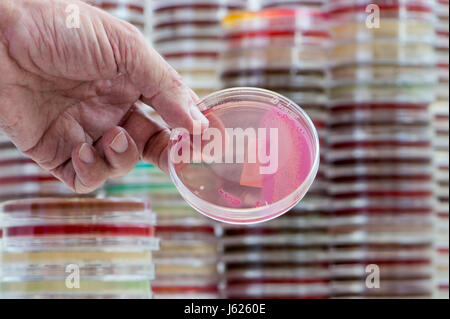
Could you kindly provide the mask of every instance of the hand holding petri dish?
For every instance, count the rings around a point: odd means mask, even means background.
[[[257,88],[234,88],[213,93],[200,101],[198,105],[210,122],[210,127],[202,132],[200,125],[191,132],[181,128],[173,130],[170,143],[169,160],[169,169],[171,177],[184,199],[199,212],[218,221],[235,224],[251,224],[265,221],[278,217],[296,205],[305,195],[316,176],[319,164],[319,143],[317,133],[311,120],[299,106],[277,93]]]

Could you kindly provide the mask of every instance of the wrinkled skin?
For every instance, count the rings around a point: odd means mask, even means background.
[[[166,170],[167,145],[170,132],[168,128],[151,120],[149,116],[149,108],[140,101],[155,108],[169,126],[192,129],[195,121],[201,121],[203,126],[207,126],[207,121],[195,106],[196,95],[184,85],[178,75],[147,43],[143,36],[134,27],[82,2],[71,0],[0,0],[0,130],[7,134],[19,149],[78,193],[89,192],[102,185],[107,178],[122,176],[134,167],[140,157]],[[68,28],[66,7],[75,3],[80,9],[80,28]]]

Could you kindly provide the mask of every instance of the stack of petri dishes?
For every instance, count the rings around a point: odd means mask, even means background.
[[[245,8],[247,0],[152,0],[153,18],[152,44],[180,74],[185,82],[190,87],[200,96],[204,96],[215,91],[221,87],[217,71],[217,67],[219,60],[219,55],[222,49],[223,41],[220,21],[228,11]]]
[[[436,191],[438,204],[436,212],[436,296],[438,298],[449,298],[449,95],[449,0],[436,0],[437,4],[435,8],[436,16],[436,43],[435,47],[437,59],[437,65],[439,80],[438,88],[436,94],[436,102],[432,104],[433,122],[435,134],[435,153],[436,175],[437,188]]]
[[[253,86],[272,90],[285,96],[302,107],[314,123],[322,143],[324,139],[327,125],[326,66],[326,52],[330,39],[327,29],[328,16],[305,2],[297,1],[296,7],[285,8],[279,2],[280,8],[266,9],[256,12],[243,12],[231,14],[223,20],[226,40],[222,62],[221,77],[225,87],[244,86]],[[260,225],[244,226],[224,226],[222,241],[223,289],[225,297],[233,298],[330,298],[330,280],[328,247],[329,243],[326,184],[324,167],[320,167],[318,174],[308,193],[296,207],[277,219]]]
[[[154,285],[155,298],[184,299],[214,299],[219,297],[218,256],[218,245],[215,227],[208,221],[202,220],[198,218],[193,218],[187,219],[186,218],[176,221],[160,223],[157,227],[157,234],[162,239],[161,250],[155,257],[155,261],[157,265],[157,279]]]
[[[30,197],[66,197],[75,196],[72,191],[49,173],[40,168],[36,163],[24,156],[6,136],[0,133],[0,201]]]
[[[262,225],[244,227],[240,226],[225,226],[222,240],[223,250],[222,260],[225,270],[223,274],[224,296],[233,299],[263,298],[272,299],[322,299],[330,297],[330,273],[328,265],[329,256],[328,252],[329,236],[327,232],[328,222],[328,217],[313,211],[309,214],[302,209],[297,214],[295,210]]]
[[[333,41],[330,58],[329,122],[327,140],[327,175],[329,182],[328,192],[332,203],[330,209],[333,219],[330,235],[333,239],[330,252],[332,256],[332,293],[334,297],[399,297],[430,297],[433,289],[433,243],[434,177],[430,104],[433,100],[436,80],[434,49],[434,22],[433,1],[371,0],[337,0],[327,3],[331,19],[330,30]],[[366,8],[372,9],[372,20]],[[380,22],[376,18],[376,13],[380,13]],[[376,285],[380,275],[382,283]]]
[[[121,179],[109,182],[105,189],[108,196],[147,198],[151,200],[153,209],[158,214],[158,224],[156,228],[156,233],[161,242],[161,250],[155,253],[156,279],[152,284],[154,294],[154,298],[184,299],[211,298],[217,298],[219,282],[218,271],[218,241],[216,233],[216,227],[211,220],[194,211],[182,198],[173,184],[169,176],[150,164],[140,163],[131,173]]]
[[[151,211],[150,202],[130,199],[31,199],[6,202],[1,205],[1,212],[3,237],[1,294],[3,298],[56,298],[60,299],[71,298],[152,298],[151,282],[154,278],[154,266],[152,260],[152,252],[158,248],[158,241],[155,237],[155,216]]]
[[[146,0],[91,0],[87,2],[100,8],[116,17],[128,22],[135,26],[142,32],[144,32],[146,19],[145,16],[145,12]]]

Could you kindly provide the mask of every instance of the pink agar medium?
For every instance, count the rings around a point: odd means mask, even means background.
[[[304,126],[304,121],[275,106],[246,102],[248,103],[206,110],[204,114],[210,121],[210,128],[214,128],[223,134],[222,139],[223,143],[231,138],[226,130],[230,128],[251,129],[255,132],[265,132],[265,136],[260,134],[245,138],[245,154],[240,154],[240,150],[234,149],[233,163],[226,163],[225,154],[221,154],[222,163],[208,163],[204,162],[190,163],[173,163],[177,177],[194,195],[214,205],[235,209],[251,209],[270,205],[283,199],[296,191],[307,178],[312,169],[314,161],[314,138]],[[269,154],[271,149],[271,143],[276,143],[277,153],[270,157],[278,163],[262,163],[258,152]],[[256,145],[256,161],[250,161],[249,144]],[[272,173],[261,174],[261,167],[267,167],[271,164],[278,168]],[[278,135],[275,140],[271,140],[270,129],[276,129]],[[201,142],[201,151],[205,150],[209,140]],[[186,143],[176,139],[171,146],[176,148],[178,143]],[[195,151],[191,145],[191,154],[189,158],[193,159]],[[239,153],[244,160],[241,162],[237,161]],[[226,153],[226,147],[222,147],[220,153]],[[191,144],[194,137],[190,136]]]

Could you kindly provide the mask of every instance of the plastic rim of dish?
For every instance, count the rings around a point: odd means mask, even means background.
[[[296,104],[283,96],[271,91],[257,88],[240,87],[223,90],[213,93],[200,100],[198,104],[199,108],[204,111],[213,109],[225,104],[239,101],[240,102],[258,103],[273,107],[279,110],[286,110],[298,116],[303,122],[304,128],[307,132],[311,140],[311,147],[310,151],[314,153],[312,156],[311,167],[306,177],[293,192],[282,198],[265,206],[249,208],[235,208],[216,205],[194,194],[182,181],[178,175],[171,158],[172,149],[176,144],[180,136],[176,129],[173,131],[171,136],[169,156],[169,170],[171,178],[182,197],[186,200],[189,205],[202,214],[215,220],[226,223],[233,224],[254,224],[270,220],[282,215],[290,209],[297,205],[307,192],[312,184],[318,171],[320,159],[320,150],[318,134],[313,123],[304,110],[303,110]],[[278,101],[276,106],[273,101]]]

